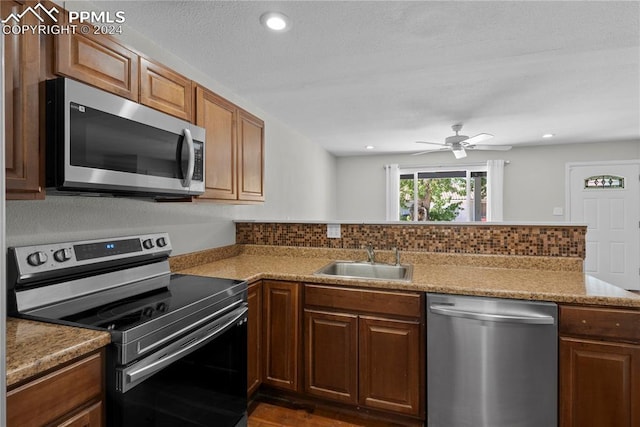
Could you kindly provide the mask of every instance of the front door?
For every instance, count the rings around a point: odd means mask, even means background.
[[[626,289],[640,289],[640,162],[619,161],[619,162],[585,163],[571,163],[567,165],[567,175],[569,192],[567,204],[569,221],[587,224],[585,273]]]

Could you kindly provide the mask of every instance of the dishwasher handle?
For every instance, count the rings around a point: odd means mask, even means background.
[[[440,305],[430,305],[431,312],[442,315],[453,317],[458,317],[476,320],[485,321],[510,323],[531,324],[555,324],[555,319],[553,316],[543,315],[516,315],[510,314],[488,313],[477,312],[455,309],[450,306]]]

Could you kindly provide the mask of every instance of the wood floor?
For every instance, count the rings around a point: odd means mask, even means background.
[[[304,409],[294,409],[275,405],[263,402],[258,402],[249,417],[248,427],[361,427],[405,427],[399,424],[374,420],[370,420],[349,415],[318,409],[311,411]]]

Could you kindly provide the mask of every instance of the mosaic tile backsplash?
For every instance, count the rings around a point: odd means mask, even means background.
[[[327,225],[323,223],[236,222],[236,244],[242,244],[359,249],[371,242],[375,249],[390,249],[394,247],[404,251],[420,251],[440,253],[503,255],[572,257],[585,259],[585,246],[586,226],[536,225],[500,225],[398,224],[341,224],[341,238],[327,238]]]

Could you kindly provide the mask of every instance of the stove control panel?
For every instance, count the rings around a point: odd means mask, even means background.
[[[144,255],[169,256],[171,248],[168,232],[134,236],[130,236],[108,239],[99,239],[91,240],[9,248],[18,272],[18,282],[43,274],[55,273],[56,271],[73,267],[87,266],[105,261],[119,260]]]

